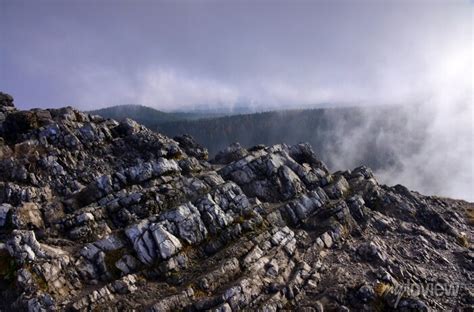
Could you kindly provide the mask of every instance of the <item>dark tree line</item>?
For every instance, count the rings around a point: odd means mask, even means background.
[[[173,136],[186,133],[191,135],[199,142],[208,148],[211,156],[233,142],[239,142],[244,146],[248,147],[260,144],[270,145],[280,143],[295,144],[301,142],[309,142],[324,161],[331,167],[336,167],[342,160],[346,166],[366,164],[374,169],[396,166],[401,156],[415,151],[423,139],[423,132],[413,132],[407,125],[408,116],[404,114],[396,107],[373,107],[371,108],[341,108],[294,110],[248,114],[209,119],[189,120],[184,120],[151,125],[152,128],[169,136]]]

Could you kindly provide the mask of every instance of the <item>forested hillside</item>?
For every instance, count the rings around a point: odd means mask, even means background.
[[[149,127],[156,127],[156,125],[168,122],[200,118],[208,116],[207,114],[179,112],[165,112],[149,107],[141,105],[129,104],[127,105],[119,105],[91,111],[89,113],[103,116],[103,117],[120,120],[127,118],[138,120],[143,124]]]
[[[169,136],[173,136],[187,133],[191,135],[199,142],[208,148],[211,156],[233,142],[239,142],[244,146],[252,146],[258,144],[272,145],[280,142],[295,144],[301,142],[309,142],[324,161],[331,167],[335,169],[345,166],[353,166],[365,163],[375,169],[397,166],[399,156],[414,153],[426,134],[421,126],[419,131],[410,132],[414,126],[408,122],[408,116],[400,111],[398,107],[371,108],[345,108],[293,110],[268,112],[208,119],[192,120],[184,120],[153,125],[152,128]],[[401,123],[406,128],[400,128]]]

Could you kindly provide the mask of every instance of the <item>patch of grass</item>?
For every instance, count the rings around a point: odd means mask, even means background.
[[[235,219],[234,223],[239,224],[243,224],[241,223],[245,222],[246,218],[245,220],[244,216],[241,215]]]
[[[193,283],[192,283],[187,286],[193,289],[194,294],[194,298],[203,298],[208,296],[209,294],[200,288],[200,287]]]
[[[391,287],[389,284],[383,283],[378,283],[374,286],[374,290],[376,297],[372,304],[373,310],[379,312],[386,311],[386,304],[385,297],[390,291]]]
[[[174,270],[166,272],[167,276],[171,278],[177,279],[181,277],[182,273],[181,275],[181,272],[175,271]]]
[[[385,283],[378,283],[374,286],[374,290],[375,294],[379,297],[382,297],[390,290],[391,286]]]
[[[176,152],[175,154],[171,155],[171,157],[170,158],[175,160],[179,160],[183,159],[184,155],[180,152]]]
[[[459,236],[457,238],[458,243],[462,246],[464,247],[469,248],[469,240],[466,234],[462,232],[461,232]]]
[[[33,280],[40,290],[47,292],[49,287],[48,284],[44,278],[38,274],[33,270],[30,270]]]
[[[351,232],[351,228],[350,230],[349,225],[342,225],[341,237],[344,238],[350,237],[349,236]]]
[[[183,242],[182,245],[183,246],[181,250],[179,251],[182,253],[187,254],[193,251],[194,249],[194,247],[192,245],[185,242]]]

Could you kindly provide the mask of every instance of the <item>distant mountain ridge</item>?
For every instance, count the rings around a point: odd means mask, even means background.
[[[90,114],[99,115],[104,117],[114,119],[121,120],[125,118],[129,118],[137,120],[146,125],[154,125],[162,123],[195,118],[199,115],[195,114],[182,112],[176,113],[170,113],[161,111],[147,106],[136,104],[123,104],[125,105],[120,105],[89,111]]]
[[[158,125],[175,122],[189,120],[195,120],[209,118],[214,118],[245,113],[251,113],[255,112],[248,108],[244,107],[233,110],[219,109],[191,109],[188,111],[182,111],[178,110],[169,112],[162,111],[151,107],[139,104],[124,104],[88,111],[88,113],[112,119],[121,120],[128,118],[138,121],[148,127],[154,128]]]

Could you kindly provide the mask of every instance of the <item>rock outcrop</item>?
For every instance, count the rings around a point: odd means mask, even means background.
[[[127,119],[120,122],[80,112],[70,107],[59,109],[16,110],[11,96],[0,92],[0,310],[59,311],[120,311],[124,310],[149,311],[235,311],[239,310],[264,311],[290,310],[307,311],[397,311],[460,310],[473,307],[474,252],[472,247],[474,215],[473,204],[462,201],[421,195],[399,185],[392,187],[379,184],[370,169],[363,167],[331,173],[308,144],[259,146],[250,149],[234,144],[209,161],[207,150],[187,135],[171,139]],[[421,297],[404,287],[413,284],[420,286],[439,285],[445,292],[426,292]],[[445,287],[457,287],[456,292],[448,293]]]

